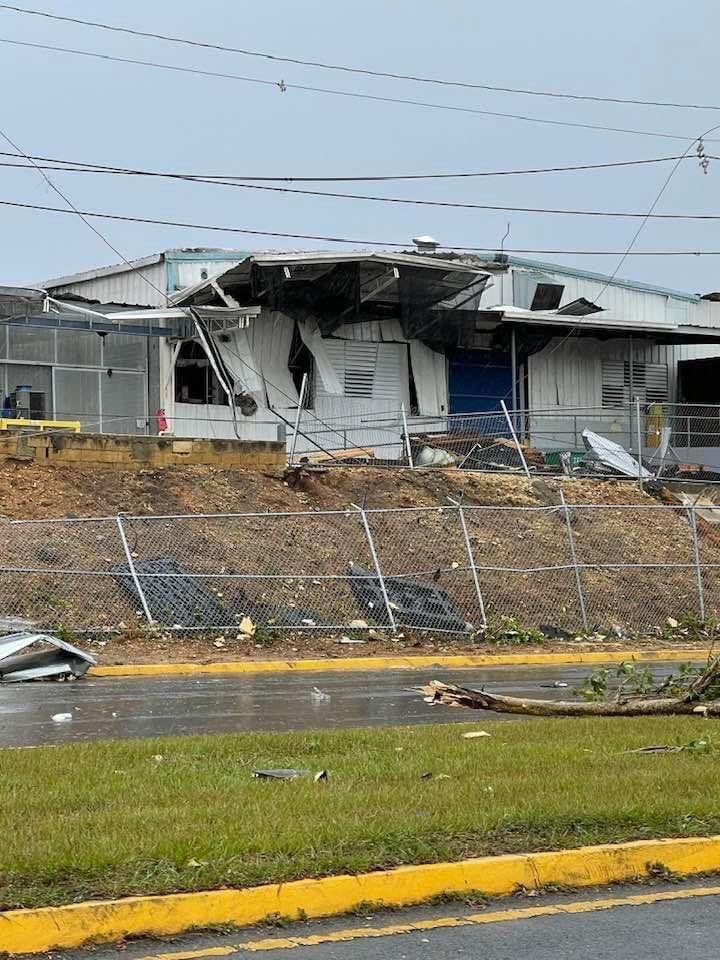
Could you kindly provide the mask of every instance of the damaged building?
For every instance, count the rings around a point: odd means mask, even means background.
[[[52,419],[78,419],[84,429],[102,432],[168,433],[178,436],[282,440],[291,433],[301,399],[308,416],[326,425],[328,445],[341,426],[373,421],[354,442],[398,447],[402,433],[382,427],[382,415],[405,410],[411,431],[438,430],[446,418],[496,411],[502,399],[510,409],[562,414],[568,445],[580,446],[582,428],[609,429],[619,442],[630,442],[630,427],[622,412],[636,396],[643,405],[720,403],[715,372],[720,360],[720,306],[717,295],[698,296],[554,265],[500,255],[490,258],[439,253],[426,249],[409,253],[321,252],[271,253],[207,249],[169,250],[138,261],[45,281],[41,286],[78,317],[75,329],[6,317],[0,332],[0,386],[6,399],[23,385],[32,415]],[[720,429],[690,426],[683,446],[720,448]],[[542,448],[545,438],[532,436],[533,423],[519,420],[517,428]],[[112,317],[107,330],[92,326],[92,312]]]

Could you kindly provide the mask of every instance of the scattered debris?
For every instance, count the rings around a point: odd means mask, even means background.
[[[368,628],[368,624],[365,620],[359,619],[354,619],[349,622],[348,627],[350,629],[364,629]]]
[[[414,461],[416,466],[425,467],[453,467],[457,462],[457,457],[449,451],[444,449],[425,445],[414,455]]]
[[[479,731],[472,731],[466,732],[462,734],[463,739],[474,739],[486,737],[490,737],[491,735],[489,732],[483,730]]]
[[[52,678],[63,679],[82,677],[96,662],[94,658],[75,647],[51,635],[36,633],[18,633],[0,637],[0,681],[14,682]]]
[[[585,429],[582,434],[583,441],[587,450],[595,456],[599,462],[613,471],[634,478],[650,479],[653,475],[635,459],[619,444],[589,430]]]
[[[270,779],[287,780],[296,779],[305,776],[309,776],[312,771],[305,769],[279,768],[273,769],[256,769],[252,771],[252,777],[260,779]]]
[[[386,577],[384,583],[390,605],[396,621],[406,626],[465,633],[472,631],[472,626],[459,617],[446,591],[435,584],[397,577]],[[350,586],[357,603],[370,611],[376,622],[385,625],[390,623],[384,597],[378,578],[358,565],[350,563]]]
[[[239,587],[234,589],[232,598],[223,601],[204,585],[203,580],[187,570],[175,559],[163,557],[156,559],[135,561],[134,566],[154,621],[167,626],[195,626],[200,623],[230,626],[233,621],[238,624],[241,635],[251,637],[255,635],[257,622],[270,623],[281,626],[293,626],[305,623],[328,627],[313,611],[297,607],[278,607],[249,599]],[[128,565],[120,564],[111,569],[121,586],[139,603],[140,598]]]
[[[342,636],[337,639],[337,642],[344,645],[355,645],[359,644],[361,645],[366,643],[365,639],[359,638],[351,638],[347,636]]]
[[[271,768],[267,769],[253,769],[252,776],[257,779],[274,780],[292,780],[310,776],[312,772],[308,769],[284,768]],[[312,775],[315,783],[328,781],[329,775],[327,770],[323,769]]]
[[[68,722],[73,720],[72,713],[67,712],[63,713],[59,713],[52,715],[51,720],[56,723]]]
[[[319,702],[326,702],[331,700],[331,696],[321,690],[316,686],[314,686],[311,691],[310,696],[312,701]]]
[[[545,683],[538,685],[542,688],[551,688],[555,689],[560,688],[565,688],[569,686],[569,685],[566,681],[556,680],[550,683]]]

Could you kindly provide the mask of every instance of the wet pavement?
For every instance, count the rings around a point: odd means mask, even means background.
[[[556,699],[571,696],[572,689],[592,671],[590,666],[463,669],[451,671],[437,668],[369,672],[183,676],[120,678],[89,678],[73,681],[0,685],[0,746],[27,746],[91,740],[252,731],[274,731],[477,720],[485,722],[513,719],[482,711],[473,712],[426,704],[415,688],[433,678],[520,696]],[[652,664],[655,676],[665,676],[674,666],[669,664]],[[72,721],[53,723],[53,714],[72,713]],[[313,686],[330,696],[328,700],[312,696]],[[569,687],[553,689],[553,681],[564,681]]]

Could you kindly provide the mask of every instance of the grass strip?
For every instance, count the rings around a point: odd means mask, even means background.
[[[682,744],[713,731],[707,720],[680,718],[537,720],[486,724],[491,736],[465,740],[461,735],[481,723],[275,734],[250,734],[104,742],[0,751],[0,909],[69,903],[79,900],[252,885],[416,863],[658,837],[720,833],[720,751],[644,755],[626,752],[652,744]],[[329,780],[259,781],[250,774],[257,767],[292,767],[329,770]]]

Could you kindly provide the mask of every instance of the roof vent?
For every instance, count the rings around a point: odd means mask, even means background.
[[[424,235],[413,238],[413,242],[416,247],[418,252],[427,253],[434,253],[439,245],[439,242],[429,235]]]

